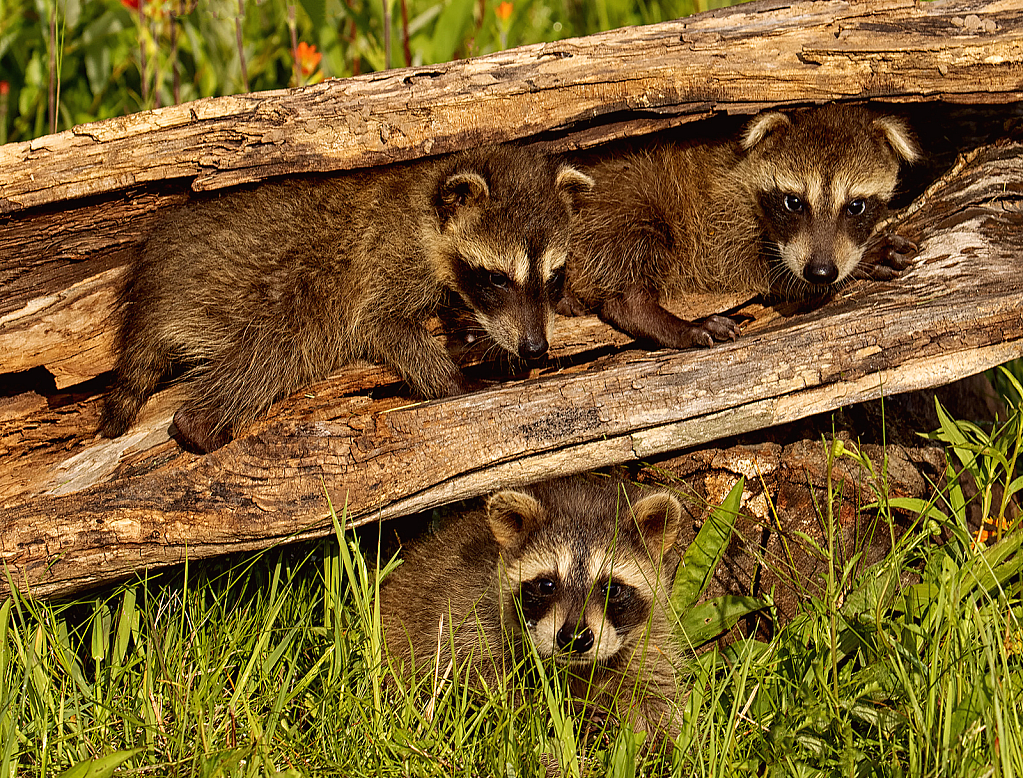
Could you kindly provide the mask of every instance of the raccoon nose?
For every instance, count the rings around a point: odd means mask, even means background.
[[[578,631],[572,626],[565,624],[558,632],[556,638],[559,649],[573,653],[582,654],[588,651],[594,645],[594,635],[591,629],[587,627]]]
[[[536,333],[524,336],[519,345],[519,356],[524,359],[529,360],[534,360],[543,356],[548,350],[548,342],[542,334]]]
[[[809,261],[804,268],[803,273],[804,280],[811,284],[820,285],[828,285],[837,280],[838,274],[838,269],[834,261],[829,258],[814,255]]]

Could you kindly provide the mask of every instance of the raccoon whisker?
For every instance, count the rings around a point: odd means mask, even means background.
[[[492,494],[482,510],[468,512],[406,552],[404,562],[383,583],[380,590],[381,631],[391,663],[407,680],[427,672],[436,676],[445,660],[455,665],[461,681],[473,688],[501,688],[508,676],[524,670],[527,681],[531,654],[567,670],[568,691],[578,711],[589,711],[588,716],[615,716],[647,734],[650,747],[679,733],[681,693],[675,680],[680,658],[673,642],[668,598],[678,562],[671,550],[681,526],[681,504],[669,492],[643,491],[635,485],[594,478],[570,478]],[[620,522],[619,488],[627,490],[632,516]],[[447,614],[440,641],[434,628],[439,614]],[[540,689],[525,691],[543,699]]]
[[[625,333],[672,349],[706,344],[720,334],[698,327],[678,328],[658,301],[697,292],[779,293],[789,298],[814,300],[845,279],[859,261],[897,183],[900,165],[918,159],[917,143],[901,120],[857,106],[832,105],[792,113],[763,112],[749,122],[737,140],[668,144],[599,162],[589,171],[596,182],[576,220],[568,272],[572,292],[584,308],[601,311],[604,318]]]
[[[228,440],[219,433],[266,411],[277,399],[366,356],[393,367],[420,396],[444,397],[465,391],[466,377],[426,326],[436,313],[445,332],[457,331],[460,312],[489,324],[466,331],[508,343],[508,334],[525,335],[553,315],[555,277],[563,261],[574,212],[592,180],[574,168],[536,150],[508,145],[483,147],[412,164],[344,173],[332,177],[280,179],[215,197],[193,199],[163,217],[125,275],[118,302],[121,317],[115,383],[104,403],[100,432],[112,438],[128,430],[143,403],[176,364],[203,365],[185,370],[190,395],[182,410],[180,430],[195,448],[206,452]],[[546,225],[539,242],[527,229],[537,223]]]

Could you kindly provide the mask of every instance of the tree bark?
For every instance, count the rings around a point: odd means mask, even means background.
[[[198,192],[280,175],[384,164],[456,150],[469,143],[509,141],[546,133],[563,149],[592,145],[708,116],[713,111],[752,113],[763,107],[850,98],[995,103],[1020,100],[1019,64],[1023,56],[1023,9],[1016,0],[966,0],[921,4],[906,0],[779,2],[773,0],[728,8],[672,22],[529,46],[448,64],[401,69],[341,80],[329,80],[310,88],[205,99],[87,125],[0,149],[0,213],[129,189],[148,182],[187,178]]]
[[[115,441],[95,438],[98,396],[41,397],[25,393],[0,404],[0,493],[6,521],[0,530],[0,557],[15,584],[39,595],[73,591],[146,568],[330,533],[325,494],[357,524],[420,511],[506,486],[607,465],[646,460],[659,454],[786,422],[872,398],[948,383],[1019,356],[1023,342],[1023,145],[1009,143],[978,150],[912,205],[897,231],[923,245],[915,265],[894,282],[856,282],[816,311],[748,304],[753,321],[739,340],[704,350],[646,353],[591,318],[560,321],[558,358],[538,374],[444,401],[411,404],[386,369],[370,367],[348,371],[276,405],[270,417],[242,429],[233,443],[205,457],[183,453],[166,434],[177,401],[174,389],[155,396],[132,431]]]
[[[436,66],[394,70],[297,89],[207,99],[81,126],[37,140],[0,147],[0,330],[0,374],[45,366],[61,389],[87,380],[111,368],[109,314],[118,274],[163,209],[180,203],[189,191],[203,192],[284,174],[332,171],[394,162],[453,151],[471,144],[527,139],[559,151],[578,150],[719,115],[752,113],[764,107],[867,98],[901,104],[926,102],[1002,105],[1022,100],[1023,9],[1017,0],[916,3],[904,0],[829,2],[756,2],[665,23],[522,48]]]

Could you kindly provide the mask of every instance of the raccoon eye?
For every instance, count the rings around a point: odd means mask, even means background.
[[[804,209],[804,205],[800,198],[794,195],[789,194],[784,196],[783,202],[786,209],[793,213],[801,213]]]
[[[866,205],[864,199],[857,199],[850,202],[847,206],[847,213],[851,216],[858,216],[864,213]]]
[[[533,582],[533,585],[537,593],[545,597],[549,597],[554,595],[556,590],[556,586],[555,582],[549,579],[539,579]]]
[[[499,272],[490,272],[490,282],[492,286],[503,289],[507,287],[509,283],[509,278],[506,274]]]
[[[560,295],[563,289],[565,280],[565,269],[563,265],[555,271],[548,282],[548,287],[554,296]]]
[[[612,581],[608,581],[602,588],[602,593],[607,601],[616,601],[620,599],[626,594],[627,588],[622,584]]]

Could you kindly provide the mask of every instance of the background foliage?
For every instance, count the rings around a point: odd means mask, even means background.
[[[24,140],[79,124],[204,97],[309,84],[330,77],[344,77],[399,66],[437,63],[520,45],[553,40],[628,25],[652,23],[731,3],[726,0],[375,0],[11,0],[0,0],[0,142]]]

